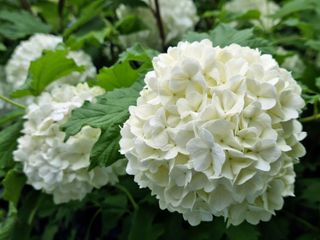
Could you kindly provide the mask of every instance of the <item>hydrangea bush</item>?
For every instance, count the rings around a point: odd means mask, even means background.
[[[289,239],[310,240],[319,239],[320,170],[318,129],[320,93],[319,36],[320,1],[316,0],[247,1],[231,0],[186,0],[176,1],[154,0],[118,0],[34,1],[2,1],[0,7],[0,239],[20,240],[39,239],[65,239],[160,240],[171,239],[228,240]]]

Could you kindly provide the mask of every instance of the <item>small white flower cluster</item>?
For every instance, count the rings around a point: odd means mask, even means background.
[[[177,1],[159,0],[159,4],[161,16],[165,33],[165,43],[169,43],[171,41],[179,38],[187,31],[192,29],[198,20],[197,11],[195,6],[192,0],[181,0]],[[127,47],[137,42],[141,43],[148,46],[159,49],[161,48],[161,41],[156,19],[153,13],[156,10],[154,1],[144,0],[145,3],[149,5],[150,8],[142,7],[134,8],[134,9],[121,5],[116,12],[119,19],[122,19],[126,16],[131,15],[135,15],[139,17],[147,27],[147,29],[136,33],[120,36],[120,40],[123,45]]]
[[[231,12],[235,12],[244,13],[250,10],[257,10],[260,12],[260,16],[259,20],[252,20],[251,22],[255,25],[263,28],[267,30],[271,29],[275,25],[280,21],[272,19],[271,15],[276,13],[279,9],[278,5],[272,1],[266,0],[232,0],[232,1],[225,4],[225,9]]]
[[[27,112],[25,116],[26,121],[24,125],[23,136],[18,139],[18,147],[14,154],[14,160],[22,163],[24,172],[27,177],[27,182],[32,185],[35,189],[42,189],[45,193],[53,194],[54,202],[59,203],[67,202],[71,200],[80,200],[94,188],[98,188],[108,183],[115,184],[118,180],[118,175],[124,173],[124,162],[120,161],[106,168],[97,167],[88,172],[90,151],[100,135],[100,129],[92,128],[88,126],[83,128],[79,133],[69,138],[68,141],[64,142],[65,133],[60,130],[61,125],[67,121],[73,109],[80,107],[86,101],[92,101],[94,97],[103,93],[102,89],[97,87],[89,88],[86,83],[81,83],[76,86],[66,85],[56,85],[51,92],[44,92],[27,108]]]
[[[293,166],[306,151],[300,142],[305,136],[300,123],[296,120],[304,104],[300,88],[289,72],[279,66],[270,54],[262,54],[257,50],[233,44],[224,48],[214,47],[208,39],[200,42],[180,42],[177,47],[171,47],[166,54],[161,54],[153,60],[154,71],[149,72],[145,78],[146,85],[137,101],[137,106],[130,107],[130,117],[121,130],[122,139],[120,141],[121,151],[128,159],[127,171],[141,187],[148,187],[159,200],[161,208],[179,212],[192,225],[196,225],[203,221],[211,221],[213,216],[222,216],[227,219],[229,224],[237,225],[245,220],[252,224],[269,220],[274,213],[283,207],[283,197],[293,195],[295,175]]]
[[[27,40],[22,42],[17,46],[7,64],[5,68],[7,82],[11,85],[12,90],[16,90],[23,85],[26,79],[28,74],[28,70],[31,62],[42,56],[44,50],[53,50],[63,41],[62,37],[46,34],[39,33],[34,35]],[[92,65],[91,57],[82,51],[71,51],[68,56],[71,60],[72,58],[78,66],[85,66],[85,71],[81,73],[75,72],[63,78],[59,79],[59,83],[77,84],[80,81],[84,81],[88,78],[95,78],[96,70],[93,64]]]

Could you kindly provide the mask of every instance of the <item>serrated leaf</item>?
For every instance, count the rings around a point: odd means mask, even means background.
[[[136,45],[120,55],[119,61],[111,67],[105,67],[101,69],[96,79],[91,83],[101,87],[108,91],[110,91],[116,88],[128,87],[132,85],[136,80],[141,78],[144,74],[152,68],[152,64],[151,62],[152,58],[155,54],[155,52],[150,50],[145,49],[139,45]]]
[[[246,45],[246,42],[253,37],[253,29],[251,29],[237,30],[233,28],[226,24],[220,24],[213,30],[209,33],[211,41],[212,41],[214,46],[218,46],[223,47],[233,43],[236,43],[240,45]]]
[[[10,39],[17,39],[22,38],[35,33],[50,33],[51,27],[43,22],[37,17],[33,15],[29,12],[20,10],[21,11],[12,11],[2,10],[0,13],[0,20],[1,26],[0,31],[0,35]]]
[[[119,148],[120,148],[119,144],[120,138],[119,130],[119,126],[113,125],[112,125],[107,129],[102,131],[101,135],[97,142],[94,145],[91,151],[90,156],[90,163],[89,170],[90,170],[98,166],[103,167],[109,166],[120,158],[121,156],[119,152]]]
[[[22,87],[11,94],[11,96],[17,98],[32,95],[36,96],[40,95],[43,90],[51,83],[57,80],[74,72],[80,72],[84,70],[84,66],[79,66],[75,63],[73,59],[67,58],[68,52],[67,50],[56,50],[54,51],[46,51],[43,56],[31,62],[29,69],[28,77],[26,81]]]
[[[230,26],[226,24],[221,24],[216,27],[216,28],[212,30],[208,33],[197,33],[193,32],[186,35],[185,39],[189,41],[199,41],[206,38],[211,40],[213,44],[213,46],[218,46],[223,47],[233,43],[236,43],[240,45],[247,45],[246,42],[253,37],[253,29],[251,29],[237,30]]]
[[[106,92],[105,94],[98,97],[95,102],[85,102],[83,106],[80,108],[73,110],[71,117],[62,127],[66,134],[65,141],[71,136],[77,134],[84,126],[88,125],[95,128],[100,128],[102,132],[101,136],[95,144],[91,152],[90,161],[90,168],[97,166],[108,166],[120,158],[118,151],[119,147],[120,127],[129,117],[129,112],[128,110],[129,106],[134,105],[141,89],[143,86],[142,81],[138,81],[129,88],[124,88],[116,89],[110,92]]]
[[[19,198],[20,198],[21,191],[26,181],[26,177],[22,174],[13,169],[6,174],[6,175],[2,183],[4,187],[3,198],[8,201],[13,203],[16,207],[17,206]]]
[[[185,40],[192,42],[195,41],[200,41],[204,39],[208,39],[212,41],[213,46],[217,46],[224,47],[233,43],[238,44],[242,46],[247,46],[253,48],[258,48],[262,51],[268,53],[274,53],[275,51],[271,41],[268,41],[262,38],[255,37],[252,28],[248,29],[238,30],[226,24],[220,24],[214,29],[206,33],[189,32],[185,37]]]
[[[20,132],[21,132],[23,125],[22,121],[19,121],[14,124],[6,128],[0,132],[0,169],[2,169],[9,168],[13,166],[13,159],[12,152],[16,149],[17,145],[17,140],[21,134]]]

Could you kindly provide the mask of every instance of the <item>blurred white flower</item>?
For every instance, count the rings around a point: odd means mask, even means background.
[[[122,139],[120,141],[121,153],[128,158],[127,171],[141,187],[148,187],[159,200],[160,208],[179,212],[192,225],[196,225],[203,221],[211,221],[213,216],[224,216],[230,224],[237,225],[245,220],[253,224],[269,220],[276,210],[282,209],[284,196],[293,196],[293,187],[295,176],[293,165],[306,152],[300,142],[305,136],[300,123],[296,120],[304,104],[299,86],[288,71],[280,67],[271,55],[262,54],[257,50],[233,44],[224,48],[214,47],[208,39],[200,42],[180,42],[177,47],[170,47],[167,53],[161,54],[153,60],[154,71],[149,72],[145,78],[146,85],[137,101],[137,106],[129,107],[130,117],[121,130]]]
[[[100,136],[100,130],[86,126],[77,134],[69,138],[67,142],[64,142],[65,133],[60,130],[60,126],[67,121],[71,114],[72,110],[81,106],[86,101],[92,101],[94,97],[103,93],[102,89],[97,87],[89,88],[86,83],[81,83],[76,86],[63,84],[54,86],[51,92],[43,92],[39,97],[34,99],[34,103],[28,106],[23,131],[23,136],[18,139],[18,147],[14,154],[14,160],[22,163],[24,172],[27,177],[27,182],[36,189],[40,189],[47,193],[52,194],[55,203],[60,203],[67,202],[71,200],[80,200],[84,198],[87,193],[91,192],[93,188],[98,188],[108,183],[113,184],[118,181],[118,175],[124,173],[124,162],[120,161],[106,168],[97,167],[88,172],[89,162],[89,158],[91,149]]]
[[[159,0],[160,12],[165,34],[165,43],[168,43],[179,38],[190,29],[191,31],[198,20],[197,11],[195,6],[192,0],[183,0],[175,1]],[[121,19],[129,15],[133,15],[137,16],[142,20],[146,27],[146,29],[135,33],[120,36],[121,43],[126,47],[132,46],[134,43],[138,42],[147,46],[158,49],[161,49],[161,41],[156,19],[153,13],[156,10],[154,0],[143,0],[150,7],[144,7],[132,8],[122,5],[116,11],[118,18]]]
[[[63,41],[62,37],[46,34],[39,33],[32,36],[27,40],[22,42],[17,46],[7,64],[5,68],[7,82],[11,85],[11,89],[15,90],[21,87],[24,83],[27,77],[29,67],[31,62],[42,56],[44,50],[53,50]],[[81,73],[77,72],[74,72],[67,76],[59,79],[60,84],[61,83],[75,84],[81,81],[85,81],[86,79],[95,77],[96,70],[93,64],[92,65],[91,57],[82,51],[71,51],[68,56],[69,58],[74,60],[77,65],[85,67],[85,71]]]
[[[279,9],[279,7],[275,2],[267,0],[233,0],[225,4],[225,9],[231,12],[240,13],[245,13],[248,11],[253,10],[257,10],[260,12],[260,16],[259,20],[251,20],[251,22],[255,25],[267,30],[271,29],[274,26],[280,21],[272,19],[271,15],[276,13]]]

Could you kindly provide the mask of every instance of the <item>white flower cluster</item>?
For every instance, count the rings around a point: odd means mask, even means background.
[[[260,221],[267,221],[275,211],[281,209],[283,204],[283,196],[293,196],[295,175],[293,165],[306,152],[300,142],[305,136],[300,123],[296,120],[304,103],[300,95],[301,89],[288,71],[279,67],[271,55],[263,54],[256,50],[234,44],[224,48],[214,47],[208,39],[200,42],[180,42],[177,47],[170,48],[166,54],[161,54],[153,60],[154,71],[149,72],[145,78],[146,85],[137,101],[137,106],[130,107],[130,117],[121,130],[122,139],[120,141],[121,151],[128,159],[127,171],[141,187],[148,187],[159,200],[161,208],[179,212],[192,225],[196,225],[203,221],[211,221],[213,216],[224,216],[230,224],[237,225],[245,220],[252,224],[256,224]]]
[[[225,4],[225,9],[231,12],[245,13],[246,12],[250,10],[257,10],[260,12],[260,16],[259,20],[252,20],[251,22],[255,25],[263,28],[267,30],[271,29],[275,25],[280,21],[272,19],[271,15],[276,13],[279,9],[278,5],[272,1],[266,0],[232,0],[232,1]]]
[[[68,120],[72,110],[81,106],[86,101],[92,101],[94,97],[103,93],[102,89],[97,87],[89,88],[86,83],[81,83],[76,86],[66,85],[56,85],[51,92],[44,92],[27,108],[27,112],[25,116],[26,121],[24,125],[23,136],[18,139],[18,147],[14,154],[14,160],[22,163],[24,172],[28,178],[27,182],[32,185],[35,189],[41,189],[45,192],[53,195],[54,203],[61,203],[73,200],[80,200],[94,188],[98,188],[108,183],[115,184],[118,180],[118,175],[124,173],[124,162],[120,161],[106,168],[97,167],[88,172],[89,162],[89,157],[91,149],[100,136],[100,129],[95,129],[88,126],[83,128],[79,133],[69,138],[67,142],[64,142],[65,133],[60,130],[60,126]]]
[[[168,43],[173,40],[179,38],[187,31],[192,29],[198,20],[197,11],[195,6],[192,0],[181,0],[177,1],[159,0],[159,4],[161,16],[165,33],[165,42]],[[147,29],[136,33],[120,36],[120,40],[123,45],[127,47],[137,42],[138,42],[151,47],[160,49],[161,45],[160,34],[158,28],[156,19],[153,13],[156,10],[154,1],[144,0],[145,3],[148,4],[150,8],[143,7],[131,8],[121,5],[116,12],[119,19],[122,19],[129,15],[135,15],[139,17],[147,27]]]
[[[27,40],[20,43],[14,51],[5,68],[7,82],[11,85],[12,90],[16,90],[23,85],[27,77],[29,67],[31,62],[35,60],[41,56],[44,50],[53,50],[63,41],[62,37],[46,34],[39,33],[34,35]],[[60,79],[59,80],[60,83],[67,83],[74,84],[80,81],[84,81],[88,78],[95,78],[96,70],[93,64],[92,65],[91,57],[82,51],[71,51],[68,56],[71,60],[72,58],[78,66],[85,66],[85,71],[81,73],[75,72],[67,76]]]

